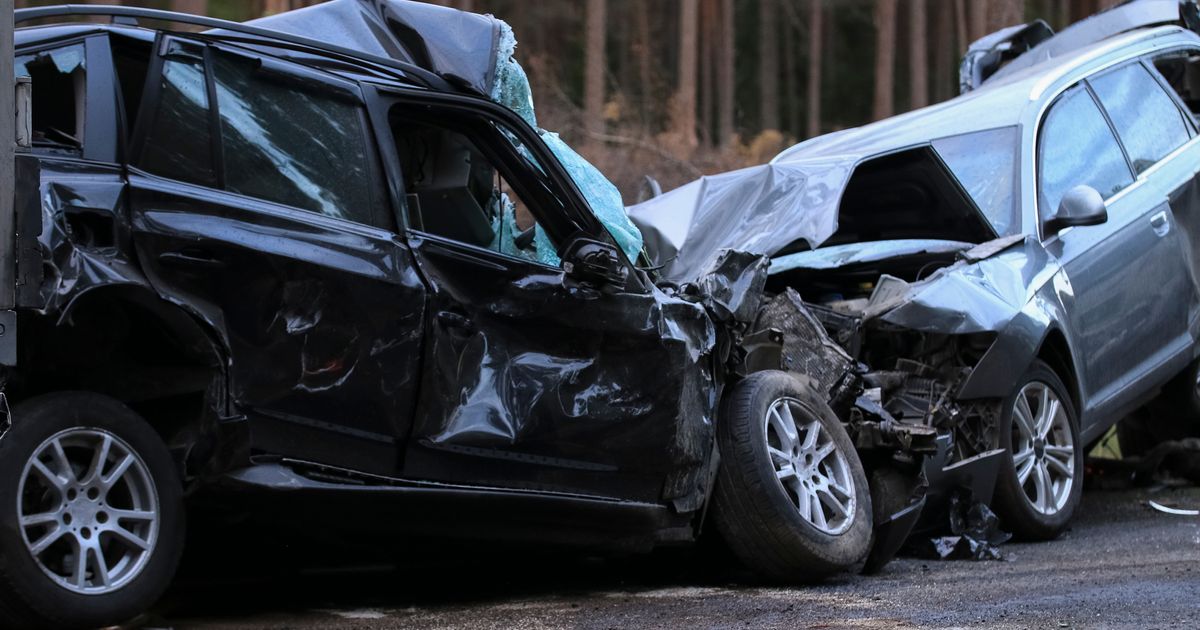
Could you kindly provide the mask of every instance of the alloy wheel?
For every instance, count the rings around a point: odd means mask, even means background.
[[[1023,386],[1014,403],[1012,446],[1014,469],[1019,483],[1029,504],[1039,513],[1050,515],[1058,513],[1067,504],[1077,475],[1073,431],[1062,400],[1048,385],[1035,381]]]
[[[18,493],[17,517],[26,547],[43,572],[62,587],[79,594],[104,595],[120,589],[140,574],[150,559],[156,543],[160,518],[158,495],[147,466],[140,456],[120,438],[103,430],[90,428],[73,428],[55,434],[40,444],[24,467]]]
[[[856,494],[850,465],[820,421],[807,412],[796,399],[782,398],[771,404],[764,419],[767,449],[778,481],[802,518],[823,533],[836,536],[849,529],[853,522],[856,506]]]

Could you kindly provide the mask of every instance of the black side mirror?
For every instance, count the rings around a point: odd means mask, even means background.
[[[562,253],[563,267],[568,276],[580,282],[598,287],[612,286],[623,287],[627,281],[628,270],[622,262],[616,247],[610,244],[583,237],[578,237],[571,240]]]
[[[1068,227],[1099,225],[1107,222],[1108,218],[1105,202],[1100,193],[1090,186],[1082,185],[1071,188],[1062,199],[1055,215],[1045,222],[1045,236],[1051,236]]]

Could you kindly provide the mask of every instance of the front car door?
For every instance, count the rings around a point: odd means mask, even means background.
[[[221,330],[229,355],[229,392],[236,412],[248,416],[253,449],[380,474],[396,474],[399,441],[408,431],[416,401],[425,291],[401,243],[395,241],[389,206],[359,86],[328,75],[268,57],[168,36],[159,42],[134,143],[137,154],[129,173],[136,250],[156,290]]]
[[[1188,281],[1169,272],[1180,269],[1182,258],[1178,233],[1165,198],[1135,175],[1133,166],[1090,85],[1078,84],[1062,94],[1043,119],[1038,148],[1038,207],[1043,221],[1053,214],[1064,194],[1076,185],[1090,185],[1106,199],[1109,221],[1099,226],[1069,229],[1047,237],[1047,250],[1060,259],[1072,286],[1074,303],[1068,306],[1068,316],[1080,346],[1086,410],[1105,408],[1122,394],[1137,394],[1133,385],[1176,350],[1170,344],[1186,332],[1186,302],[1179,297],[1191,291]]]
[[[430,290],[424,379],[418,417],[405,456],[405,476],[447,482],[673,503],[682,510],[695,509],[702,500],[713,437],[713,411],[717,395],[711,368],[712,325],[699,305],[663,295],[629,266],[629,285],[598,287],[577,281],[558,260],[562,244],[580,236],[612,243],[571,186],[553,175],[559,167],[537,136],[506,110],[451,102],[429,103],[412,94],[386,100],[387,126],[392,133],[393,165],[405,191],[408,244]]]

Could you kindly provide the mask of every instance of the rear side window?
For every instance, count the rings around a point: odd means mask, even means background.
[[[1079,185],[1091,186],[1107,199],[1132,183],[1133,177],[1115,136],[1091,94],[1080,85],[1067,91],[1053,106],[1043,123],[1039,147],[1039,206],[1042,220],[1053,216],[1066,192]]]
[[[1162,88],[1160,83],[1138,62],[1118,69],[1091,80],[1092,86],[1113,123],[1135,169],[1140,174],[1189,140],[1190,134],[1182,113],[1173,100]]]
[[[17,56],[15,60],[15,77],[29,76],[32,83],[32,111],[33,143],[38,149],[71,153],[79,153],[83,147],[86,91],[85,46],[80,43]]]
[[[933,143],[935,149],[980,209],[999,235],[1006,235],[1014,231],[1015,217],[1014,191],[1016,176],[1016,160],[1018,140],[1017,130],[1014,126],[960,135],[938,140]]]
[[[173,39],[166,54],[159,89],[159,104],[153,120],[147,130],[144,148],[138,165],[146,171],[173,179],[211,187],[217,186],[217,178],[214,171],[213,144],[210,129],[209,101],[206,83],[203,47]]]
[[[360,223],[374,223],[374,205],[367,137],[362,109],[347,98],[338,99],[336,91],[310,82],[306,85],[281,72],[267,71],[255,60],[215,51],[214,74],[223,148],[224,179],[226,190]]]

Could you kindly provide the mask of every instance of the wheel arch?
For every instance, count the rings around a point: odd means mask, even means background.
[[[1040,345],[1035,357],[1049,366],[1068,388],[1068,393],[1072,398],[1077,414],[1081,414],[1083,409],[1083,396],[1080,382],[1069,343],[1064,333],[1058,327],[1050,327]]]
[[[93,286],[76,294],[59,312],[22,315],[18,368],[11,373],[5,390],[14,402],[42,394],[64,391],[84,391],[105,395],[123,403],[145,418],[171,450],[185,476],[193,476],[218,465],[213,459],[218,445],[224,438],[220,420],[231,415],[228,391],[228,349],[216,328],[179,305],[160,298],[151,288],[134,284]]]

